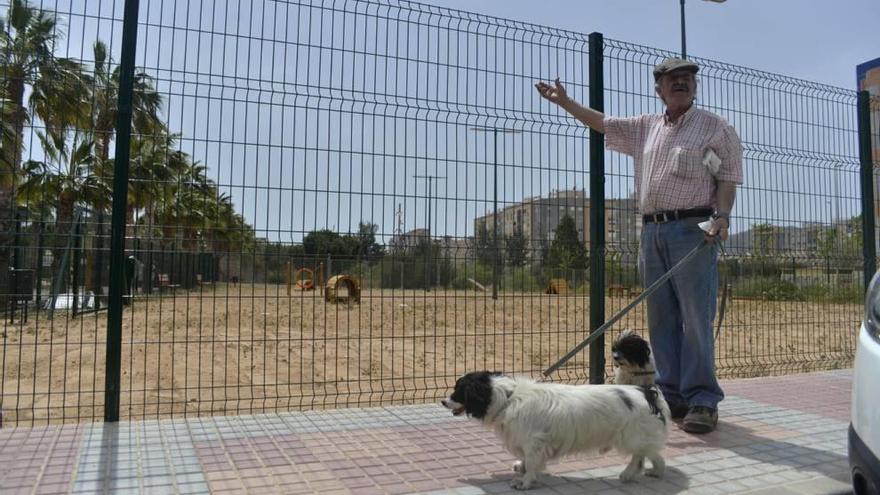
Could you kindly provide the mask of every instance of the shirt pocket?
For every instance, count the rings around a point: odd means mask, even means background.
[[[708,171],[703,163],[703,158],[701,150],[681,147],[673,147],[671,151],[671,160],[672,168],[671,172],[674,176],[687,179],[701,178],[707,175]]]

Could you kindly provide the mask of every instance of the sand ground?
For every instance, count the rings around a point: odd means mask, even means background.
[[[120,417],[126,419],[155,418],[354,406],[361,407],[432,401],[446,394],[457,376],[469,370],[486,369],[528,374],[535,377],[584,338],[589,324],[589,299],[586,295],[560,296],[531,293],[504,293],[496,300],[478,291],[364,290],[360,304],[327,304],[317,291],[288,293],[284,285],[220,284],[212,288],[139,297],[125,312],[123,331],[121,400]],[[106,339],[106,310],[74,318],[62,311],[49,321],[45,312],[31,313],[27,321],[5,322],[0,343],[4,423],[80,421],[103,418]],[[860,305],[731,300],[715,347],[720,377],[755,376],[851,366],[861,313]],[[558,381],[585,382],[588,371],[588,351],[584,351],[553,376]],[[616,324],[605,344],[623,327],[646,331],[641,305]],[[605,298],[608,318],[631,300],[622,296]]]

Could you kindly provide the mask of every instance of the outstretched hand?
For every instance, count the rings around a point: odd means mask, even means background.
[[[566,103],[569,99],[565,90],[565,89],[561,83],[559,78],[555,78],[554,87],[543,81],[540,81],[535,84],[536,89],[541,96],[549,101],[559,105]]]

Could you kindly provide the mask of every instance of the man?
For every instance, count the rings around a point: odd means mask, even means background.
[[[541,81],[535,85],[541,96],[558,105],[587,126],[606,135],[606,147],[634,157],[635,185],[643,226],[640,244],[639,269],[644,286],[652,284],[695,247],[705,242],[710,244],[647,300],[648,326],[657,369],[657,381],[672,409],[673,419],[683,419],[682,428],[690,433],[709,433],[717,426],[717,406],[724,396],[715,376],[712,324],[716,309],[718,248],[714,240],[727,240],[736,187],[742,183],[742,145],[734,129],[720,116],[695,107],[697,64],[686,60],[670,58],[654,67],[655,90],[666,106],[664,114],[622,118],[608,117],[569,98],[558,78],[553,86]],[[706,232],[699,224],[712,218]]]

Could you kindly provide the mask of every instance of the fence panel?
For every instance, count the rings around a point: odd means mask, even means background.
[[[100,11],[96,2],[0,2],[3,31],[0,35],[0,113],[2,136],[0,140],[0,267],[0,310],[4,316],[0,349],[0,406],[6,424],[27,424],[92,420],[102,417],[103,409],[106,324],[108,229],[104,214],[109,205],[112,159],[109,145],[114,139],[115,96],[119,79],[115,71],[121,25],[121,7],[105,1]]]
[[[744,184],[738,188],[729,237],[720,259],[719,316],[715,320],[717,369],[721,376],[737,377],[851,366],[863,300],[861,204],[856,109],[856,92],[699,58],[691,58],[700,65],[696,105],[725,117],[739,133],[744,147]],[[662,104],[655,92],[651,68],[663,59],[676,54],[628,43],[606,39],[606,108],[609,114],[623,116],[662,112]],[[626,284],[636,276],[631,260],[637,254],[638,244],[613,239],[609,239],[609,284]],[[608,153],[609,196],[631,197],[634,189],[631,159],[618,154]]]
[[[632,195],[632,164],[621,155],[606,153],[604,280],[590,283],[589,132],[538,97],[532,84],[559,76],[574,99],[588,102],[588,35],[409,2],[339,0],[149,1],[140,4],[126,237],[126,303],[122,327],[121,419],[134,419],[430,402],[446,393],[461,372],[488,369],[536,376],[586,335],[591,289],[604,291],[607,317],[640,291],[635,266],[641,226]],[[16,271],[3,276],[35,280],[8,310],[0,356],[3,418],[17,424],[96,420],[103,414],[110,195],[123,2],[34,1],[28,5],[58,20],[52,60],[70,60],[65,77],[29,72],[19,108],[9,92],[15,73],[0,73],[4,118],[3,138],[2,245]],[[856,93],[698,58],[701,67],[698,104],[727,117],[744,138],[747,171],[722,265],[729,298],[717,338],[719,372],[724,376],[744,376],[845,366],[852,362],[861,288]],[[605,111],[615,116],[660,111],[649,70],[669,53],[606,39],[604,50]],[[582,352],[552,379],[583,383],[588,379],[589,358]],[[636,309],[612,333],[626,327],[644,331],[644,314]],[[51,312],[37,303],[51,297],[62,302]],[[7,22],[4,43],[19,32]],[[42,92],[50,81],[65,91]],[[4,20],[12,2],[0,0]],[[12,119],[23,106],[29,119]]]
[[[586,36],[409,3],[257,1],[245,5],[224,1],[209,7],[195,3],[145,4],[141,63],[154,77],[167,109],[166,126],[179,134],[174,143],[188,162],[202,164],[216,195],[182,197],[176,180],[167,183],[172,190],[145,197],[143,218],[154,223],[131,235],[142,242],[138,258],[176,289],[136,297],[130,320],[131,379],[123,401],[133,415],[204,414],[386,404],[435,399],[465,370],[487,368],[535,374],[581,335],[586,325],[588,288],[583,243],[587,234],[585,130],[542,104],[532,86],[545,73],[580,82],[587,71]],[[317,291],[296,290],[296,273],[308,268],[333,289],[333,276],[350,276],[359,283],[359,304],[333,303]],[[575,248],[557,253],[554,269],[569,291],[560,297],[543,295],[551,272],[535,263],[550,246],[551,235],[567,212]],[[217,226],[200,209],[222,207],[239,216]],[[583,360],[566,372],[569,379],[584,379],[587,366]],[[213,277],[190,259],[198,258],[212,267]],[[585,96],[585,84],[572,84],[574,94]],[[233,243],[220,237],[231,231],[238,235]],[[350,300],[351,287],[338,288]]]

